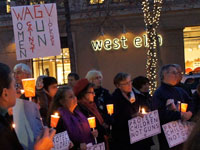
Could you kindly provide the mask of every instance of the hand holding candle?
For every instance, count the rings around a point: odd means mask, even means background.
[[[94,129],[96,126],[96,121],[95,117],[89,117],[88,120],[90,128],[92,128],[94,132]],[[97,144],[97,139],[95,137],[95,144]]]
[[[186,103],[181,103],[181,112],[187,112],[187,110],[188,104]]]
[[[108,104],[106,105],[108,114],[111,115],[114,113],[114,105],[112,104]]]
[[[51,127],[54,128],[56,127],[58,122],[60,118],[60,117],[57,112],[55,113],[53,114],[55,115],[51,115]]]

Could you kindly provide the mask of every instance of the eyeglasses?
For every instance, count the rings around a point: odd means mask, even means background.
[[[128,81],[124,83],[121,83],[119,84],[123,86],[124,84],[124,86],[132,84],[132,80],[131,80],[129,81]]]
[[[91,94],[95,95],[95,92],[88,92],[86,93]]]
[[[176,75],[179,73],[176,71],[170,71],[167,73],[170,73]]]

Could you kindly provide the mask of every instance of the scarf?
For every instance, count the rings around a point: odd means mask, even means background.
[[[96,117],[100,124],[101,126],[104,122],[104,121],[102,117],[97,108],[96,104],[93,102],[89,102],[86,100],[80,100],[79,103],[83,105],[93,114],[94,114],[95,118]]]

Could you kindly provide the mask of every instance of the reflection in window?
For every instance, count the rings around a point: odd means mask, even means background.
[[[200,36],[200,26],[196,26],[194,27],[186,27],[184,30],[184,46],[185,62],[185,72],[188,73],[192,71],[195,73],[196,72],[200,70],[198,70],[199,68],[197,67],[200,67]]]
[[[33,66],[34,78],[36,78],[41,75],[45,75],[55,77],[57,80],[59,85],[68,83],[67,82],[67,76],[71,71],[70,64],[69,49],[67,48],[63,48],[62,51],[61,55],[55,56],[46,57],[42,58],[34,58],[33,61]]]
[[[96,4],[101,4],[105,1],[103,0],[90,0],[90,4],[93,4],[91,5]]]
[[[12,0],[7,0],[6,8],[6,12],[9,13],[11,12],[11,3],[10,5],[11,1]]]

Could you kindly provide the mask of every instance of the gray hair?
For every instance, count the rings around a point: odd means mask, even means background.
[[[13,70],[14,72],[18,69],[19,69],[23,72],[31,75],[32,73],[32,72],[29,66],[23,63],[20,63],[15,65]]]
[[[117,87],[120,83],[120,82],[124,80],[128,77],[131,76],[130,74],[122,72],[119,73],[115,76],[113,81],[115,86]]]
[[[100,76],[103,78],[103,76],[101,72],[97,70],[92,70],[88,71],[88,72],[85,77],[86,78],[87,78],[90,83],[95,77],[99,75]]]
[[[160,70],[159,77],[160,75],[160,80],[163,81],[164,79],[164,74],[165,72],[169,72],[170,68],[172,67],[176,68],[177,67],[173,64],[169,64],[162,66],[162,68]]]

